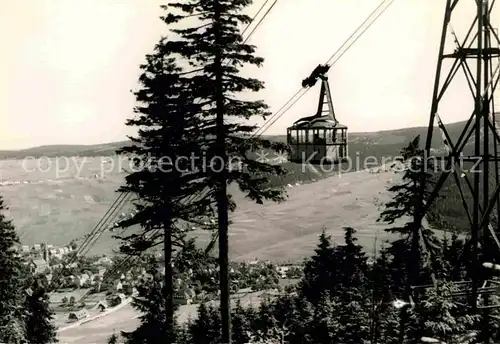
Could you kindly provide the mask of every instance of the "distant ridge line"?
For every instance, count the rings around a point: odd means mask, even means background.
[[[84,145],[46,145],[17,150],[0,150],[0,160],[15,160],[30,157],[40,158],[41,157],[57,157],[86,156],[91,157],[105,155],[107,156],[114,155],[116,150],[132,143],[132,141],[128,140],[100,144]],[[355,132],[349,133],[349,142],[352,143],[364,141],[368,144],[405,144],[417,135],[421,135],[423,139],[427,131],[427,127],[412,127],[372,132]],[[465,126],[465,121],[445,124],[453,138],[453,129]],[[280,140],[286,140],[286,135],[270,135],[263,135],[268,138],[276,138]],[[436,142],[440,146],[443,142]]]

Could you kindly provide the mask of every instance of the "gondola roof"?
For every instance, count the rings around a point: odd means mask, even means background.
[[[335,121],[331,119],[326,116],[322,117],[316,118],[309,121],[299,121],[295,123],[287,129],[317,129],[322,128],[343,129],[347,129],[348,127]]]

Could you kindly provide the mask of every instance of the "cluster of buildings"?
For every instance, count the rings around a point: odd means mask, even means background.
[[[61,247],[56,247],[53,245],[41,243],[43,244],[26,245],[18,246],[16,249],[19,255],[24,258],[24,264],[29,267],[29,270],[34,274],[43,276],[50,283],[52,280],[54,271],[59,271],[65,267],[74,270],[78,270],[79,266],[79,262],[75,262],[65,265],[64,263],[65,257],[77,248],[73,245],[68,245]],[[100,257],[93,264],[95,268],[93,272],[86,270],[80,273],[64,277],[60,276],[60,282],[62,287],[72,287],[76,288],[89,287],[95,285],[101,281],[106,271],[107,267],[111,266],[113,260],[108,257]]]
[[[74,251],[74,247],[72,245],[68,245],[61,247],[56,247],[53,245],[41,243],[42,244],[26,245],[21,245],[16,248],[18,252],[21,256],[35,259],[38,258],[43,259],[47,261],[52,257],[59,259],[61,259],[66,255]]]
[[[113,263],[112,259],[105,256],[91,260],[91,267],[87,263],[84,267],[77,261],[65,266],[66,256],[70,254],[76,249],[75,245],[69,245],[61,247],[45,244],[36,244],[31,246],[25,245],[17,247],[19,255],[25,258],[25,263],[33,273],[44,277],[48,283],[56,282],[63,288],[89,288],[96,287],[96,292],[108,291],[110,296],[115,298],[118,302],[102,301],[95,306],[102,310],[119,303],[128,295],[133,295],[138,284],[153,277],[147,273],[145,268],[141,266],[132,267],[110,281],[105,275],[107,270]],[[233,292],[237,292],[239,288],[244,289],[248,287],[248,282],[261,282],[263,269],[269,269],[274,270],[273,274],[283,278],[289,278],[291,270],[302,270],[299,265],[282,264],[276,265],[266,261],[253,260],[245,263],[231,263],[230,271],[233,276],[236,288]],[[218,295],[207,295],[199,286],[196,292],[190,282],[194,279],[193,272],[189,270],[176,280],[174,288],[175,292],[174,299],[175,304],[183,305],[207,301]],[[70,320],[80,320],[88,316],[88,311],[84,308],[71,313]],[[72,274],[63,276],[58,273],[65,267],[71,269]],[[61,276],[58,281],[53,281],[54,275]],[[214,270],[208,266],[207,270]],[[210,273],[216,271],[206,271]],[[161,272],[165,273],[164,268]]]

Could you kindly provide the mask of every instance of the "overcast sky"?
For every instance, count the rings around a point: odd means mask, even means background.
[[[123,123],[133,114],[134,98],[130,90],[136,88],[140,65],[166,28],[158,18],[161,12],[158,6],[168,1],[151,0],[16,0],[0,2],[0,41],[3,48],[0,57],[0,149],[15,149],[50,144],[91,144],[123,140],[130,131]],[[336,64],[329,74],[338,120],[349,127],[351,132],[384,130],[412,126],[427,125],[445,0],[396,0],[393,4]],[[260,95],[275,111],[291,97],[316,65],[325,62],[378,4],[379,0],[280,0],[249,42],[258,46],[258,55],[265,57],[265,65],[255,73],[268,87]],[[458,79],[439,112],[446,123],[466,119],[471,110],[470,94],[462,79]],[[268,130],[268,134],[281,134],[294,120],[314,113],[320,84],[311,91]],[[467,30],[474,8],[474,0],[463,0],[451,24],[459,35]],[[253,14],[264,1],[257,0],[248,13]],[[499,11],[494,12],[493,22],[496,27]]]

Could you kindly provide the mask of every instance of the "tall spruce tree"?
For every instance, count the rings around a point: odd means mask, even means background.
[[[23,287],[24,282],[23,269],[21,260],[17,254],[15,248],[19,244],[19,240],[12,222],[5,217],[4,212],[6,209],[3,202],[3,198],[0,195],[0,294],[0,342],[16,344],[26,340],[26,331],[24,322],[23,305],[25,297]]]
[[[174,2],[162,7],[168,12],[163,19],[168,24],[180,24],[178,28],[171,30],[176,37],[163,44],[161,50],[167,54],[178,54],[191,69],[183,76],[191,81],[192,93],[204,107],[198,113],[203,122],[199,127],[202,133],[208,166],[206,176],[210,182],[209,194],[217,205],[219,230],[219,255],[222,323],[222,341],[227,344],[231,342],[229,293],[230,289],[228,251],[228,211],[234,210],[235,204],[227,193],[227,185],[236,181],[241,190],[258,203],[266,199],[277,201],[283,200],[283,189],[269,188],[270,176],[285,174],[283,168],[277,165],[256,161],[250,153],[257,150],[287,151],[288,147],[284,144],[249,136],[257,127],[246,123],[252,116],[264,117],[268,115],[267,106],[261,101],[242,100],[242,92],[257,92],[263,88],[263,83],[253,78],[247,78],[241,73],[241,67],[248,65],[260,66],[264,59],[254,56],[255,47],[245,44],[240,33],[240,24],[248,24],[252,19],[240,12],[252,2],[248,0],[189,0],[180,2]],[[233,162],[238,162],[240,166],[233,166]]]
[[[315,308],[312,325],[313,326],[311,335],[314,342],[319,343],[332,343],[339,338],[336,337],[338,330],[341,326],[338,321],[337,314],[338,309],[332,301],[332,297],[324,292]]]
[[[336,247],[336,251],[338,275],[338,279],[340,283],[341,289],[340,291],[343,292],[356,289],[359,293],[366,293],[366,289],[368,274],[367,257],[361,245],[357,244],[357,239],[355,236],[356,231],[351,227],[345,227],[344,230],[345,233],[344,238],[345,243]]]
[[[420,137],[419,135],[401,150],[401,157],[395,160],[404,166],[404,173],[400,184],[390,186],[387,190],[393,194],[393,198],[385,204],[385,208],[380,215],[377,221],[382,221],[392,225],[397,222],[406,220],[403,224],[397,223],[396,226],[386,229],[389,232],[400,234],[405,242],[411,247],[410,251],[410,255],[407,266],[408,283],[412,285],[417,284],[418,281],[423,259],[421,242],[423,241],[427,252],[432,255],[436,254],[436,246],[438,242],[430,229],[421,227],[416,221],[420,215],[420,212],[424,205],[425,199],[429,196],[433,182],[433,174],[430,172],[433,167],[430,161],[425,161],[426,158],[424,152],[420,147]]]
[[[247,310],[241,305],[241,301],[238,299],[235,306],[233,311],[232,332],[232,337],[235,343],[246,343],[250,342],[251,338],[252,330],[252,323],[254,320],[252,309]]]
[[[455,303],[451,294],[456,291],[453,285],[443,281],[438,281],[436,288],[432,288],[427,291],[425,299],[421,303],[417,304],[415,311],[417,317],[415,318],[418,330],[413,333],[413,338],[408,339],[419,340],[423,336],[433,338],[449,343],[462,343],[477,342],[470,340],[461,340],[472,333],[479,320],[479,316],[468,314],[462,310],[463,307]]]
[[[58,342],[56,328],[53,322],[54,313],[50,308],[50,303],[49,296],[39,280],[35,278],[30,278],[31,284],[28,289],[24,304],[26,331],[26,339],[29,343],[50,344]]]
[[[379,257],[377,256],[369,271],[369,282],[371,289],[371,316],[370,337],[372,343],[376,343],[380,337],[382,319],[392,298],[390,287],[391,286],[389,272],[389,259],[385,248],[381,248]]]
[[[304,268],[304,276],[300,283],[301,294],[309,301],[314,303],[319,302],[325,290],[329,294],[333,293],[337,285],[336,254],[331,242],[331,236],[327,234],[324,228],[319,238],[319,241],[314,255],[306,261]]]
[[[134,171],[126,177],[126,183],[119,191],[136,195],[135,204],[136,212],[134,216],[120,223],[123,228],[139,224],[142,228],[142,232],[120,237],[124,242],[122,251],[130,254],[143,252],[151,247],[162,244],[166,271],[164,285],[165,292],[166,336],[174,335],[170,331],[174,326],[173,300],[172,261],[175,248],[179,246],[181,232],[178,221],[200,222],[214,214],[206,197],[189,198],[207,186],[200,163],[191,157],[202,157],[200,140],[203,134],[199,132],[203,124],[197,116],[203,105],[194,102],[196,95],[191,80],[183,76],[183,70],[176,62],[175,58],[164,49],[167,39],[163,38],[156,47],[154,53],[147,55],[145,64],[141,66],[143,73],[140,78],[141,88],[135,93],[138,105],[135,109],[137,116],[128,120],[126,124],[139,129],[137,137],[130,137],[133,144],[118,151],[121,154],[131,157]]]
[[[349,344],[362,343],[368,340],[370,335],[370,314],[371,294],[369,294],[368,281],[368,273],[367,258],[362,247],[358,244],[355,235],[356,231],[350,227],[345,227],[344,244],[336,247],[336,253],[338,281],[338,286],[331,303],[334,305],[336,319],[339,324],[335,332],[335,336],[339,342]]]
[[[212,305],[207,305],[203,303],[199,305],[197,318],[190,324],[189,331],[192,344],[217,344],[221,343],[220,319],[220,315],[217,308]]]

